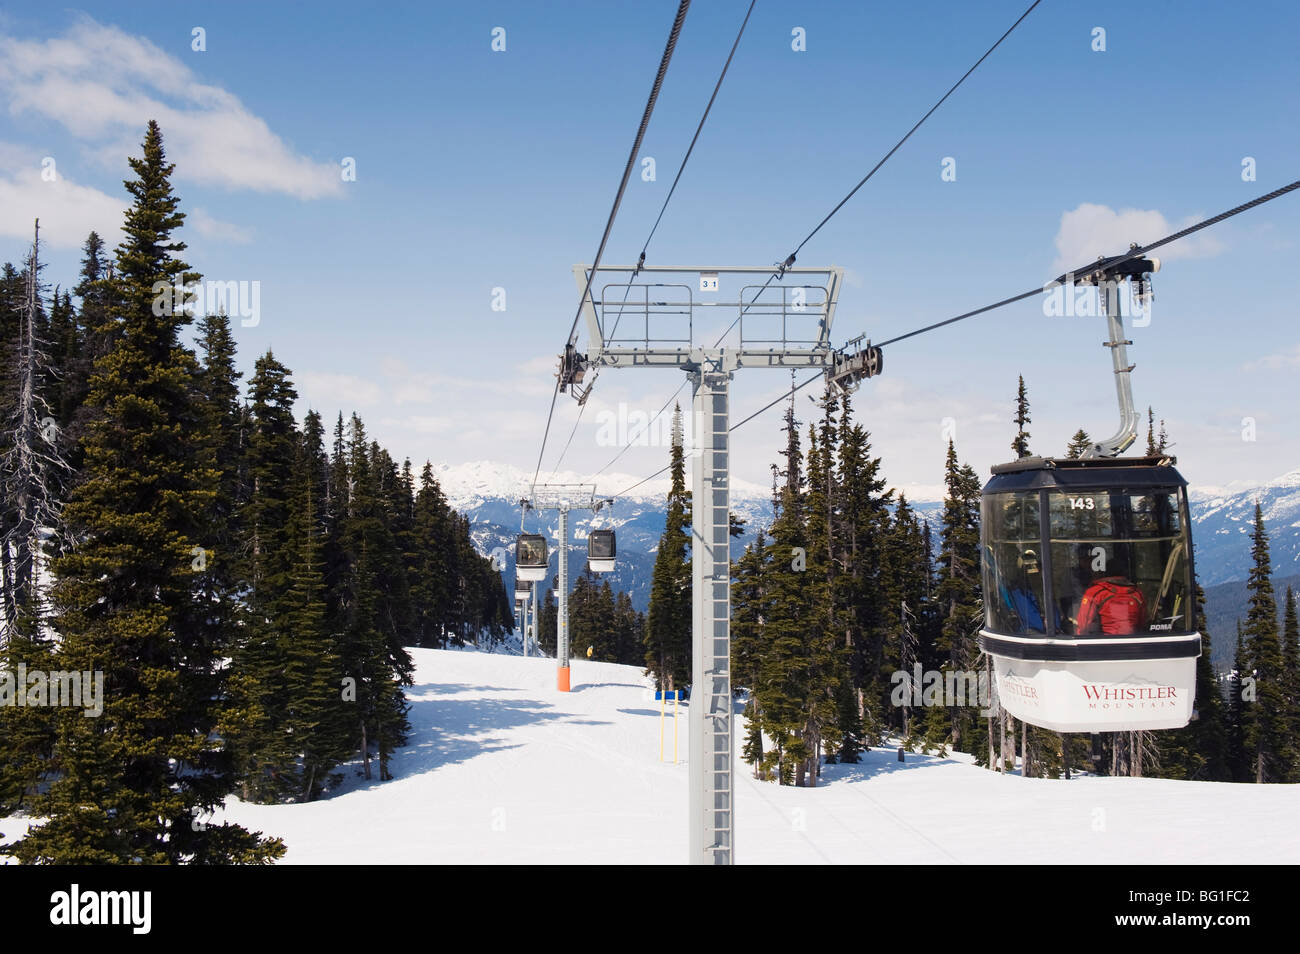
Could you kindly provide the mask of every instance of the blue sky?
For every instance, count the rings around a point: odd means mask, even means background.
[[[21,258],[34,213],[42,216],[50,282],[72,282],[85,233],[93,226],[116,242],[128,166],[149,117],[160,120],[186,212],[189,262],[212,280],[261,282],[259,323],[236,329],[245,368],[268,347],[294,371],[304,408],[361,413],[374,436],[401,455],[449,463],[488,458],[533,470],[552,388],[551,367],[577,307],[571,265],[592,258],[677,4],[651,3],[313,4],[90,4],[57,10],[32,4],[0,9],[0,261]],[[834,336],[882,339],[1042,284],[1082,254],[1115,253],[1299,178],[1297,9],[1288,3],[1253,3],[1249,15],[1212,3],[1076,4],[1046,0],[800,254],[800,264],[848,268]],[[1021,13],[1028,2],[759,3],[709,122],[648,254],[649,262],[762,265],[781,259]],[[1294,417],[1300,338],[1298,327],[1300,194],[1293,194],[1163,251],[1151,325],[1133,330],[1136,400],[1165,419],[1186,477],[1205,486],[1260,481],[1300,467],[1300,428]],[[1048,318],[1034,299],[888,349],[885,375],[862,386],[854,401],[893,482],[923,495],[941,480],[946,418],[962,457],[981,471],[1009,455],[1016,376],[1024,373],[1033,407],[1032,448],[1059,453],[1076,427],[1109,435],[1117,417],[1100,319]],[[656,181],[633,176],[605,260],[635,260],[687,144],[748,3],[698,0],[688,17],[641,154],[656,158]],[[656,411],[682,380],[678,371],[603,374],[563,468],[591,472],[613,455],[596,437],[601,410]],[[781,437],[777,409],[736,433],[737,476],[764,486]],[[739,419],[789,386],[784,373],[753,370],[737,375],[732,409]],[[636,478],[660,468],[665,450],[633,447],[613,469]],[[548,474],[577,412],[562,396],[544,461]],[[956,159],[956,181],[940,180],[943,157]],[[493,53],[491,30],[506,29],[506,51]],[[343,158],[356,159],[356,181],[340,179]],[[44,158],[56,160],[57,181],[41,180]],[[791,50],[793,28],[805,29],[807,50]],[[1242,181],[1243,158],[1254,158],[1257,181]],[[205,29],[206,51],[191,49],[193,27]],[[1106,29],[1106,51],[1092,50],[1094,27]],[[492,310],[493,288],[505,288],[506,310]],[[1242,440],[1243,418],[1254,419],[1255,441]]]

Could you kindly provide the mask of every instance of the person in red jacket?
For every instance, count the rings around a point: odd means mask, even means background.
[[[1140,588],[1130,581],[1120,566],[1115,565],[1097,577],[1084,593],[1078,610],[1076,632],[1080,634],[1128,635],[1147,629],[1148,613],[1145,598]]]

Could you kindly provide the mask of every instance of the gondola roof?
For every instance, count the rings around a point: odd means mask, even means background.
[[[1166,455],[1122,458],[1084,458],[1078,459],[1030,457],[991,467],[992,477],[983,489],[985,494],[1022,490],[1052,489],[1121,488],[1143,489],[1152,488],[1185,487],[1187,482],[1175,468],[1176,459]]]

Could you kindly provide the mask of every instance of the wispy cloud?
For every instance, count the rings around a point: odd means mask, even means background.
[[[44,157],[12,144],[0,143],[0,236],[31,239],[34,220],[40,218],[42,242],[53,248],[75,248],[83,243],[91,230],[97,231],[110,247],[116,243],[125,208],[125,200],[117,200],[94,188],[71,182],[63,176],[57,163],[43,166]]]
[[[298,392],[306,406],[330,410],[339,409],[347,413],[354,409],[372,407],[380,404],[383,398],[380,386],[372,381],[355,375],[326,372],[304,371],[293,374]]]
[[[0,33],[0,98],[12,115],[33,114],[62,125],[91,155],[117,167],[125,154],[135,153],[147,120],[156,119],[163,130],[169,159],[177,163],[177,178],[230,189],[283,194],[302,199],[316,199],[341,193],[340,166],[298,154],[235,96],[222,88],[203,83],[188,66],[147,40],[84,16],[63,35],[44,40],[20,39]]]
[[[1300,367],[1300,344],[1290,350],[1267,355],[1247,363],[1242,367],[1242,371],[1249,372],[1260,370],[1277,370],[1294,367]]]
[[[218,241],[224,241],[239,244],[245,244],[251,241],[253,234],[251,229],[246,228],[216,219],[202,208],[196,208],[187,215],[186,223],[193,226],[201,236]]]
[[[1131,243],[1146,244],[1199,221],[1203,217],[1193,216],[1175,224],[1170,223],[1158,210],[1121,209],[1117,211],[1105,205],[1083,203],[1074,209],[1063,213],[1055,244],[1058,253],[1053,267],[1053,271],[1062,271],[1086,264],[1102,256],[1118,255],[1127,250]],[[1216,238],[1203,231],[1159,249],[1158,256],[1166,261],[1211,257],[1223,251],[1225,246]]]

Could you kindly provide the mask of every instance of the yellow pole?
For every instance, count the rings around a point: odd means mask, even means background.
[[[677,741],[678,735],[677,731],[678,715],[678,697],[679,691],[675,691],[673,700],[674,702],[674,765],[678,763]]]
[[[661,763],[664,759],[663,757],[664,743],[664,728],[665,706],[665,702],[662,689],[660,692],[661,709],[660,734],[660,748],[659,755]]]

